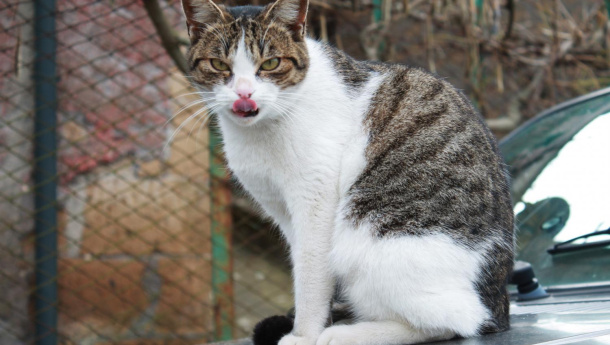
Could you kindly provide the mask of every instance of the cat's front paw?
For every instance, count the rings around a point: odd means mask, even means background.
[[[279,341],[278,345],[315,345],[316,342],[315,339],[312,339],[305,337],[296,336],[292,334],[287,334]]]

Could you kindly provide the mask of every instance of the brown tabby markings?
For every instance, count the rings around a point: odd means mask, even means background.
[[[226,21],[220,20],[200,26],[193,31],[197,36],[193,39],[188,55],[190,71],[194,81],[202,86],[210,88],[216,85],[228,83],[232,77],[231,71],[222,72],[214,70],[208,59],[217,58],[230,65],[242,36],[244,34],[244,43],[253,62],[258,66],[268,59],[278,57],[283,60],[278,68],[272,71],[258,71],[257,78],[270,80],[283,89],[297,84],[305,78],[309,63],[308,52],[304,41],[295,41],[292,33],[284,24],[274,20],[272,13],[264,20],[267,9],[261,7],[246,6],[226,9],[224,13]],[[224,44],[230,41],[230,45]]]
[[[449,228],[452,235],[468,242],[477,242],[485,237],[479,237],[479,231],[493,231],[497,228],[512,230],[512,216],[505,175],[494,143],[476,113],[450,85],[420,70],[397,65],[387,67],[387,73],[391,74],[379,88],[372,101],[374,105],[366,116],[365,123],[370,129],[369,142],[365,153],[368,164],[351,189],[353,206],[351,216],[356,222],[365,219],[373,220],[378,237],[396,233],[426,234],[430,227]],[[508,211],[500,206],[508,206]]]
[[[328,56],[329,56],[330,60],[334,62],[336,71],[342,76],[343,81],[348,88],[353,89],[357,89],[364,85],[368,80],[373,69],[364,62],[358,61],[343,53],[329,45],[324,45],[325,51]]]
[[[513,223],[512,205],[507,185],[507,176],[493,137],[467,99],[449,84],[421,70],[401,65],[375,64],[352,61],[340,52],[329,48],[327,54],[333,58],[337,69],[345,81],[351,81],[358,87],[358,80],[367,80],[371,70],[387,76],[374,94],[364,122],[369,131],[368,145],[365,151],[367,165],[351,189],[350,218],[356,223],[367,220],[377,237],[413,235],[418,236],[442,233],[452,237],[459,243],[474,250],[481,249],[482,244],[495,239],[479,280],[475,283],[483,302],[491,312],[491,319],[481,327],[481,332],[496,332],[509,328],[508,312],[509,302],[505,284],[512,267]]]

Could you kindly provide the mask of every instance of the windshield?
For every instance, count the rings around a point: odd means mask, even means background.
[[[517,259],[529,262],[533,265],[538,279],[545,285],[553,285],[610,281],[610,246],[552,255],[546,251],[549,247],[585,234],[609,229],[610,223],[610,90],[604,94],[552,110],[529,123],[501,142],[500,146],[508,165],[512,178],[512,192],[518,229],[517,238]],[[573,242],[579,243],[609,240],[610,236],[602,235]]]

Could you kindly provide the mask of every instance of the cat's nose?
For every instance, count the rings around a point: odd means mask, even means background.
[[[236,88],[235,91],[239,97],[243,99],[247,99],[250,98],[253,92],[253,87],[251,81],[247,79],[243,78],[239,78],[236,84]]]
[[[239,97],[243,99],[247,99],[251,97],[252,93],[251,91],[247,90],[237,90],[237,93]]]

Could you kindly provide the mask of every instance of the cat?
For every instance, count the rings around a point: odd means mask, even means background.
[[[447,82],[420,69],[403,65],[357,61],[333,47],[306,37],[307,0],[278,0],[266,6],[225,7],[208,0],[182,0],[191,44],[187,57],[192,81],[214,111],[222,134],[224,149],[230,170],[268,216],[278,225],[291,250],[296,313],[293,330],[279,341],[279,345],[336,345],[407,344],[504,331],[509,327],[509,300],[505,284],[513,266],[513,213],[506,172],[492,134],[466,97]],[[357,320],[352,324],[325,326],[335,286],[340,286],[340,292]]]

